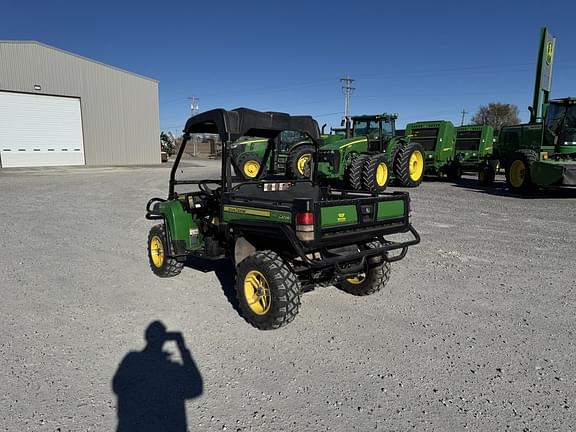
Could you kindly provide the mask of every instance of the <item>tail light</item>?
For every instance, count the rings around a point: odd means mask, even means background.
[[[300,212],[296,214],[296,234],[299,239],[303,241],[310,241],[314,240],[315,235],[314,230],[314,213],[310,212]]]

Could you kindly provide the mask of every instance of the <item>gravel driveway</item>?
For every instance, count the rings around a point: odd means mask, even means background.
[[[228,265],[205,266],[206,273],[187,267],[177,279],[158,279],[149,269],[146,254],[146,235],[152,223],[144,219],[144,208],[149,197],[166,195],[169,167],[18,170],[0,170],[0,245],[3,251],[0,263],[0,357],[3,371],[0,381],[0,431],[114,431],[120,416],[152,410],[166,416],[165,426],[187,425],[189,431],[350,431],[461,430],[568,431],[576,425],[576,317],[576,192],[562,191],[527,199],[508,195],[501,180],[494,189],[478,189],[471,179],[459,184],[431,181],[412,191],[413,224],[422,235],[422,243],[410,250],[406,259],[394,264],[388,291],[358,299],[330,287],[304,294],[299,316],[292,324],[278,331],[262,332],[247,325],[226,299],[233,279]],[[147,357],[144,335],[158,320],[171,332],[180,332],[191,357],[185,362],[175,341],[165,345],[173,360]],[[218,161],[199,161],[193,171],[198,178],[218,177]],[[137,402],[144,393],[159,395],[154,406],[141,407]],[[124,390],[134,383],[138,391]]]

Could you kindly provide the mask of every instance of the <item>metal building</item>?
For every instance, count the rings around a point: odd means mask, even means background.
[[[0,167],[82,165],[102,166],[107,165],[160,164],[158,85],[156,80],[141,76],[34,41],[0,41]]]

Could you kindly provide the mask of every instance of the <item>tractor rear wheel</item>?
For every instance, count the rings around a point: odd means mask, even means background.
[[[258,329],[265,330],[277,329],[290,323],[298,313],[300,305],[301,286],[297,276],[280,256],[271,250],[255,251],[240,263],[237,268],[236,293],[242,315],[247,322]]]
[[[164,278],[178,276],[181,272],[184,264],[168,256],[169,254],[169,249],[164,224],[159,224],[152,227],[150,230],[148,238],[148,253],[149,263],[153,273],[160,277]]]
[[[538,160],[538,156],[536,152],[532,150],[519,150],[513,154],[506,168],[506,179],[509,189],[515,192],[523,193],[528,192],[534,188],[534,185],[531,179],[531,172],[530,174],[531,165]]]
[[[362,185],[364,190],[372,192],[383,192],[386,188],[389,182],[389,170],[387,161],[385,156],[381,154],[377,155],[374,155],[367,159],[363,166],[362,173]]]
[[[416,187],[422,182],[424,175],[425,162],[424,157],[424,149],[419,143],[413,142],[402,146],[398,151],[394,163],[394,173],[396,181],[400,186],[409,187]]]
[[[301,145],[289,153],[286,164],[287,173],[291,178],[298,179],[302,179],[309,178],[310,176],[312,156],[314,151],[314,147],[309,145]]]
[[[351,189],[356,190],[362,190],[362,177],[363,169],[364,165],[370,156],[365,154],[360,154],[353,160],[348,169],[347,174],[347,183]]]
[[[491,186],[494,184],[496,172],[494,168],[491,164],[486,163],[480,166],[478,173],[478,180],[480,185],[485,186]]]
[[[259,176],[259,171],[261,170],[262,162],[261,158],[255,153],[244,153],[238,157],[236,163],[237,167],[234,167],[236,174],[241,177],[247,180],[257,179],[262,176],[264,170],[263,169]]]

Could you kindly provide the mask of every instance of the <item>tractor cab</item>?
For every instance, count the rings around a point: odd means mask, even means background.
[[[352,117],[352,137],[357,137],[366,136],[368,139],[368,150],[382,152],[386,148],[385,144],[389,139],[395,135],[395,121],[398,117],[397,114],[380,114],[382,115],[368,116],[358,116]]]
[[[546,116],[543,140],[543,147],[554,147],[554,153],[563,154],[569,154],[576,153],[576,98],[565,98],[565,99],[550,100]]]

